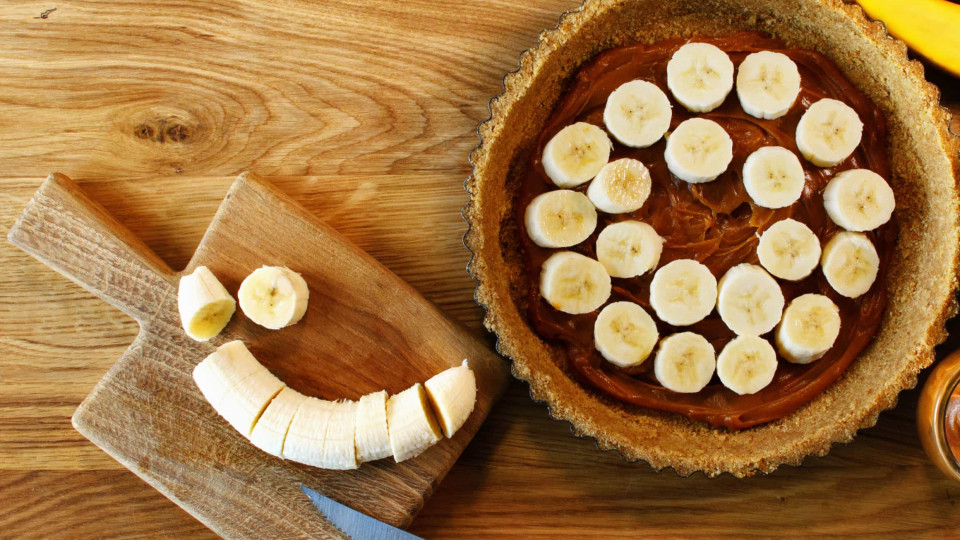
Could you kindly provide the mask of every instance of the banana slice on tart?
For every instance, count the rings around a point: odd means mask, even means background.
[[[701,183],[713,181],[721,174],[726,171],[733,157],[733,143],[731,138],[721,125],[711,120],[700,118],[691,118],[683,122],[668,136],[664,156],[668,168],[673,175],[689,183]]]
[[[708,43],[689,43],[680,47],[672,56],[667,65],[667,84],[674,98],[690,111],[700,113],[711,111],[721,105],[733,87],[734,66],[728,55],[716,46]]]

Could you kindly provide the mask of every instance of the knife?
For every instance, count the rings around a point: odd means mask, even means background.
[[[354,540],[423,540],[422,538],[382,522],[337,502],[301,484],[300,489],[307,495],[323,516],[342,532]]]

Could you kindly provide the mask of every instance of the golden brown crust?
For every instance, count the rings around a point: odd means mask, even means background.
[[[950,114],[939,106],[939,91],[924,79],[922,64],[907,59],[905,44],[889,37],[880,23],[867,20],[859,6],[830,1],[722,0],[596,0],[562,16],[556,28],[542,33],[537,47],[522,54],[519,68],[504,78],[504,93],[491,101],[491,118],[477,129],[482,142],[470,156],[475,170],[465,185],[471,199],[463,213],[470,227],[463,241],[474,254],[468,269],[477,281],[476,300],[488,310],[483,324],[498,336],[498,352],[513,360],[513,375],[530,383],[531,398],[549,403],[551,417],[569,421],[575,435],[595,438],[600,449],[615,449],[628,461],[644,460],[655,469],[671,467],[683,476],[701,470],[710,477],[726,472],[739,476],[771,471],[783,464],[799,464],[807,454],[825,455],[834,442],[849,442],[859,429],[875,425],[879,413],[894,406],[900,390],[915,386],[918,372],[933,362],[933,347],[945,338],[944,322],[958,311],[954,296],[960,264],[960,198],[955,178],[960,176],[960,139],[949,132]],[[848,78],[880,107],[887,119],[892,181],[899,205],[895,217],[900,231],[888,280],[888,306],[877,337],[837,383],[796,412],[778,421],[738,432],[717,429],[678,416],[625,405],[579,385],[565,372],[563,351],[540,340],[522,316],[521,265],[511,221],[513,182],[569,75],[599,51],[631,41],[651,43],[678,36],[731,34],[746,29],[782,38],[788,46],[815,49],[835,61]]]

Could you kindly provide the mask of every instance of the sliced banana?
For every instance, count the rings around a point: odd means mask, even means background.
[[[777,366],[776,352],[767,340],[756,336],[748,335],[742,335],[728,342],[717,358],[717,374],[722,384],[726,387],[740,395],[756,393],[768,385],[773,379]]]
[[[655,268],[658,263],[662,250],[663,240],[651,226],[642,222],[629,220],[611,224],[604,228],[597,237],[596,250],[597,258],[611,277],[628,278],[639,276]]]
[[[629,367],[641,364],[648,358],[659,338],[659,334],[655,322],[641,306],[632,302],[621,301],[612,303],[603,308],[594,324],[594,342],[596,348],[606,360],[620,367]]]
[[[453,367],[435,375],[424,384],[425,390],[445,436],[452,437],[463,425],[474,409],[476,401],[477,389],[475,373],[469,368],[467,360],[463,360],[460,366]]]
[[[775,146],[768,146],[758,149],[749,155],[743,164],[742,178],[745,189],[755,203],[762,207],[774,209],[790,206],[800,198],[805,184],[805,173],[798,157],[786,148]]]
[[[360,398],[356,411],[356,421],[355,442],[358,461],[363,462],[372,461],[392,456],[392,450],[390,444],[386,414],[386,403],[388,396],[386,390],[368,394]]]
[[[657,142],[669,128],[672,115],[672,110],[669,100],[663,91],[654,84],[641,80],[634,80],[621,85],[608,96],[604,110],[603,119],[608,131],[620,142],[628,147],[645,148]]]
[[[236,302],[226,289],[206,266],[199,266],[190,274],[180,278],[178,290],[178,308],[183,328],[188,336],[197,341],[206,341],[218,335],[228,323],[235,311]]]
[[[664,157],[670,172],[682,180],[692,183],[700,183],[712,181],[726,170],[732,159],[733,142],[728,133],[716,122],[701,118],[692,118],[683,122],[668,136]]]
[[[825,210],[833,222],[849,231],[866,231],[874,229],[889,221],[895,208],[894,192],[887,182],[878,174],[868,169],[852,169],[840,173],[834,176],[823,191],[823,199]]]
[[[748,55],[739,66],[736,81],[737,94],[743,110],[754,117],[765,119],[775,119],[784,116],[795,102],[800,90],[800,75],[796,64],[785,54],[769,51],[760,51]]]
[[[717,280],[706,266],[699,262],[691,259],[680,259],[671,262],[657,270],[650,285],[650,303],[659,318],[670,325],[683,326],[691,325],[705,318],[713,309],[717,301]]]
[[[278,457],[282,457],[284,441],[293,418],[300,406],[308,398],[286,386],[270,403],[257,422],[252,431],[250,437],[251,443],[265,452]]]
[[[545,146],[542,155],[542,163],[545,172],[555,185],[562,188],[572,188],[589,181],[597,175],[602,167],[608,162],[612,145],[604,130],[589,123],[579,122],[561,129]]]
[[[540,289],[541,296],[557,310],[571,314],[582,314],[594,311],[606,302],[611,292],[611,284],[610,277],[602,264],[595,260],[574,252],[563,251],[552,254],[543,264],[541,270]]]
[[[809,107],[799,121],[796,131],[796,142],[799,151],[807,160],[819,167],[832,167],[849,157],[861,141],[863,124],[855,110],[841,101],[827,98],[818,101]]]
[[[771,274],[779,278],[792,281],[800,280],[810,275],[816,268],[820,261],[821,249],[818,237],[804,223],[788,218],[777,222],[768,228],[761,234],[757,247],[757,254],[760,264]]]
[[[356,412],[357,403],[352,401],[342,401],[334,404],[324,435],[321,467],[328,469],[343,470],[357,469],[358,465],[355,444]]]
[[[747,263],[742,263],[729,269],[720,281],[717,303],[717,310],[721,318],[728,327],[738,335],[752,335],[757,336],[771,331],[781,319],[785,301],[779,284],[761,267]]]
[[[539,195],[530,202],[525,211],[525,224],[528,236],[540,247],[551,248],[559,248],[573,246],[585,240],[593,233],[597,223],[597,214],[593,204],[587,196],[580,192],[569,190],[554,190]]]
[[[783,319],[777,329],[775,339],[778,351],[787,361],[798,364],[807,364],[822,357],[835,343],[841,327],[841,319],[838,307],[828,297],[818,294],[805,294],[792,300],[784,312]]]
[[[632,212],[641,208],[650,195],[652,184],[651,176],[646,166],[638,160],[627,158],[623,158],[609,163],[604,166],[590,184],[587,190],[587,195],[594,206],[601,211],[613,214]]]
[[[708,112],[721,105],[733,87],[734,66],[728,55],[716,46],[705,43],[687,43],[679,48],[672,56],[667,65],[667,84],[674,97],[686,108],[693,112]]]
[[[253,374],[265,369],[249,351],[242,341],[236,340],[220,346],[196,366],[193,371],[193,378],[207,401],[212,405],[214,409],[219,411],[224,405],[224,396],[242,380]]]
[[[400,462],[418,455],[441,439],[441,430],[427,402],[427,397],[423,387],[419,382],[415,385],[389,398],[387,402],[387,416],[391,449],[396,462]]]
[[[654,374],[661,385],[672,391],[682,393],[694,393],[700,391],[710,382],[716,367],[716,354],[714,348],[702,335],[691,332],[682,332],[670,336],[662,340],[654,361]]]
[[[279,329],[297,323],[306,312],[309,294],[308,286],[301,275],[285,267],[265,266],[254,271],[243,280],[238,292],[240,306],[245,315],[254,322],[269,329]]]
[[[832,288],[845,297],[856,298],[867,292],[873,284],[879,271],[879,256],[871,241],[863,233],[842,231],[836,234],[824,245],[821,260],[821,267],[824,275]]]
[[[309,396],[301,405],[296,412],[288,430],[283,446],[283,458],[309,465],[319,467],[324,467],[326,463],[324,456],[324,443],[326,431],[333,413],[336,407],[336,403]]]

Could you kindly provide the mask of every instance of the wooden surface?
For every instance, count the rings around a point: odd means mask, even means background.
[[[469,170],[466,154],[476,144],[475,125],[487,116],[486,100],[500,91],[500,76],[515,67],[518,54],[577,0],[376,3],[287,1],[276,3],[15,2],[0,8],[0,225],[6,231],[50,170],[66,172],[174,269],[185,267],[236,173],[250,169],[267,175],[283,191],[351,239],[480,336],[480,311],[472,302],[473,283],[463,270],[468,257],[459,240],[465,228],[457,212],[466,201],[461,185]],[[553,537],[826,537],[848,535],[899,538],[952,538],[960,521],[960,487],[943,479],[921,451],[912,420],[917,391],[903,393],[900,405],[850,444],[835,447],[829,455],[755,479],[677,477],[671,472],[652,473],[644,464],[629,465],[570,435],[566,425],[548,419],[544,405],[530,402],[524,385],[514,382],[410,529],[428,538]],[[0,537],[213,538],[212,532],[86,440],[69,425],[72,412],[137,334],[134,321],[8,244],[0,244],[0,418]],[[932,72],[948,101],[960,102],[957,80]]]
[[[182,332],[177,303],[178,276],[63,174],[51,174],[9,231],[8,240],[136,320],[142,328],[134,341],[72,416],[73,424],[82,434],[222,536],[242,538],[339,537],[337,530],[321,517],[299,488],[303,484],[382,521],[401,527],[407,527],[483,422],[507,382],[506,363],[460,325],[451,320],[385,267],[259,177],[245,173],[234,182],[184,272],[189,274],[198,266],[207,266],[228,290],[236,292],[245,277],[264,264],[294,268],[307,281],[311,302],[299,323],[280,331],[264,329],[243,316],[235,315],[218,337],[200,344]],[[383,459],[351,471],[324,470],[278,459],[256,449],[211,409],[193,382],[192,373],[198,362],[225,342],[241,339],[260,362],[295,391],[329,400],[352,399],[384,389],[393,395],[468,358],[476,375],[478,397],[473,413],[454,437],[403,463]]]

